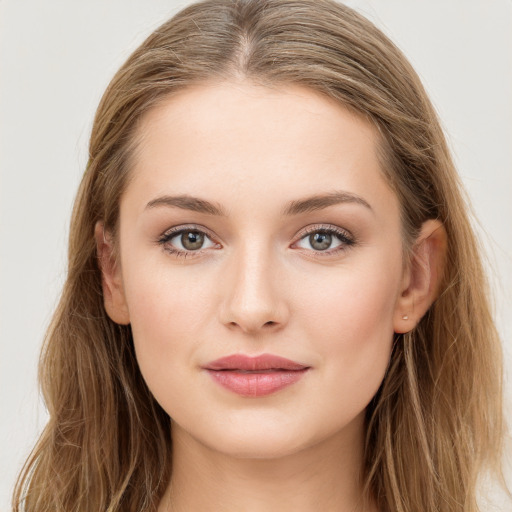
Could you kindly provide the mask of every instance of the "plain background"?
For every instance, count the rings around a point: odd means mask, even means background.
[[[73,198],[87,160],[87,144],[95,108],[110,78],[137,45],[155,28],[189,2],[164,0],[90,0],[83,2],[64,0],[1,0],[0,5],[0,291],[0,510],[7,511],[15,476],[47,418],[36,384],[36,367],[40,346],[65,276],[67,232]],[[483,246],[488,252],[496,298],[496,319],[505,344],[508,398],[510,394],[512,359],[512,0],[354,0],[347,3],[375,21],[407,55],[419,73],[441,117],[460,172],[480,223],[477,228]]]

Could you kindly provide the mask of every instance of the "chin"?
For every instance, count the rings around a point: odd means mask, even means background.
[[[230,437],[231,438],[218,439],[213,443],[209,445],[210,449],[217,451],[237,459],[263,459],[267,460],[283,458],[299,452],[308,446],[308,444],[305,439],[295,440],[285,435],[280,435],[268,436],[260,431],[259,435]]]
[[[304,421],[281,421],[277,418],[266,418],[262,415],[258,418],[245,418],[242,422],[240,417],[236,418],[224,417],[224,420],[216,424],[211,422],[207,431],[200,432],[196,431],[187,433],[212,450],[237,459],[274,459],[286,457],[302,451],[319,443],[323,440],[332,436],[332,432],[325,431],[321,425],[307,427]]]

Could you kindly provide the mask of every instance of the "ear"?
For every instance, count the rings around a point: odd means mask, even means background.
[[[127,325],[130,323],[128,307],[126,302],[121,271],[119,264],[115,257],[113,241],[110,234],[105,232],[103,223],[99,221],[95,227],[95,237],[99,264],[102,275],[102,285],[105,309],[109,317],[118,324]]]
[[[402,291],[396,305],[394,319],[394,329],[396,333],[404,333],[413,329],[425,314],[436,298],[442,277],[447,244],[446,230],[440,221],[431,219],[423,223],[420,233],[412,249],[411,259],[404,275]]]

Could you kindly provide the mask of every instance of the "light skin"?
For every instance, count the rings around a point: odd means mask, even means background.
[[[173,476],[158,511],[340,511],[376,512],[373,504],[362,505],[360,474],[363,452],[365,408],[380,386],[389,361],[394,333],[410,331],[433,302],[446,238],[441,223],[431,220],[424,224],[413,253],[412,264],[404,261],[398,200],[384,178],[376,152],[377,134],[370,124],[332,101],[300,86],[269,88],[244,81],[198,85],[179,92],[145,115],[138,130],[140,141],[131,180],[121,200],[118,259],[112,258],[115,243],[99,222],[95,234],[102,268],[106,311],[116,323],[131,324],[138,363],[151,392],[172,418]],[[211,361],[236,352],[249,355],[275,354],[312,367],[300,381],[266,397],[244,397],[220,387],[201,367]],[[299,207],[299,200],[331,194],[331,201],[312,201]],[[213,203],[204,212],[192,197]],[[184,238],[171,229],[193,231]],[[172,250],[187,252],[179,258]]]

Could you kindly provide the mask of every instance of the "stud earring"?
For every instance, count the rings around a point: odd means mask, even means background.
[[[402,318],[403,320],[407,320],[410,318],[406,315],[403,315]]]

